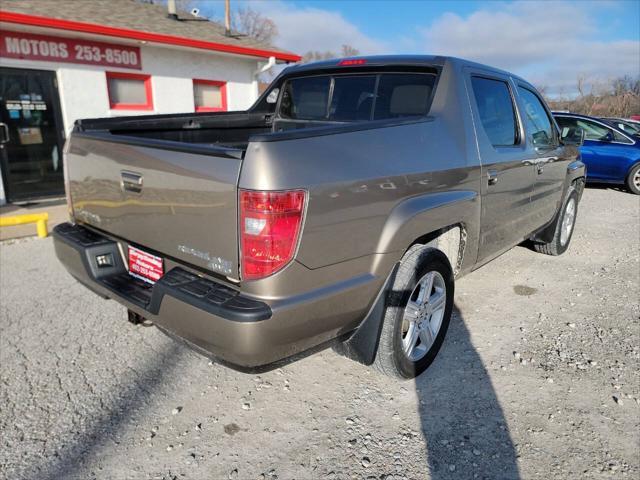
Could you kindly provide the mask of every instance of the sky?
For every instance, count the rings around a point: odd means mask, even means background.
[[[343,44],[349,44],[364,54],[436,54],[458,56],[508,70],[525,78],[554,96],[575,94],[578,76],[583,76],[590,87],[597,88],[611,79],[626,75],[640,77],[640,0],[510,1],[496,1],[358,0],[231,0],[232,8],[249,7],[272,19],[276,23],[279,33],[274,43],[279,47],[302,54],[310,50],[339,52]],[[212,0],[195,1],[205,16],[222,17],[223,3]]]

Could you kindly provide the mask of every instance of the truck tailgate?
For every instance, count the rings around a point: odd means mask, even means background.
[[[90,134],[74,132],[69,140],[66,159],[68,190],[76,221],[112,234],[142,248],[233,278],[238,278],[237,199],[237,187],[243,151],[212,146],[181,144],[177,142],[112,136],[108,133]]]

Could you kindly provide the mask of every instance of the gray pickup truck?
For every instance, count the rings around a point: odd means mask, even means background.
[[[329,346],[351,358],[401,378],[413,378],[429,366],[441,346],[452,314],[455,278],[474,270],[525,240],[542,254],[561,255],[569,246],[586,172],[577,152],[583,135],[579,129],[559,131],[543,99],[529,83],[507,72],[455,58],[431,56],[380,56],[327,61],[285,68],[250,110],[240,112],[142,116],[78,121],[65,149],[66,185],[71,222],[58,226],[53,232],[56,254],[73,277],[101,296],[117,300],[128,309],[131,322],[146,321],[210,357],[241,371],[266,370]]]

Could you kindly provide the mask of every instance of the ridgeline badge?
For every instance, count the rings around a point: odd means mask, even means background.
[[[213,270],[231,276],[233,263],[232,262],[221,257],[213,256],[208,252],[204,252],[188,246],[182,245],[178,245],[178,251],[198,258],[207,262],[207,266]]]

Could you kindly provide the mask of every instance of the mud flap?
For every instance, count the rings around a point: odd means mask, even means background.
[[[563,211],[566,200],[572,191],[576,189],[578,196],[578,200],[579,202],[584,188],[584,179],[580,178],[575,180],[567,187],[563,196],[561,205],[550,223],[530,237],[530,240],[536,242],[548,243],[553,239],[559,219]]]
[[[374,362],[377,351],[386,306],[387,296],[390,287],[394,282],[396,274],[400,264],[398,262],[394,267],[377,296],[371,308],[366,316],[359,326],[349,338],[342,342],[336,344],[332,347],[335,352],[350,359],[366,365],[370,365]]]

